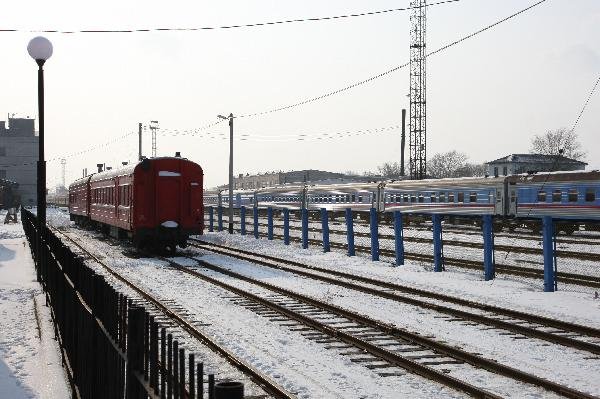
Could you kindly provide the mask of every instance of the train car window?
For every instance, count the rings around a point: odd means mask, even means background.
[[[453,192],[449,192],[448,195],[448,202],[450,203],[454,203],[455,201],[455,193]]]
[[[552,196],[552,202],[561,202],[562,193],[561,190],[557,190],[559,189],[555,190],[554,189]]]
[[[538,190],[537,201],[540,202],[546,202],[547,196],[547,195],[546,191],[540,190],[539,192]]]
[[[458,202],[460,203],[464,203],[464,192],[458,192]]]
[[[411,202],[416,202],[416,194],[412,193],[410,199],[411,197]]]
[[[477,201],[477,193],[475,192],[471,192],[470,195],[469,202],[476,203]]]
[[[419,194],[418,201],[420,203],[424,202],[424,196],[423,194]]]
[[[436,193],[431,193],[430,201],[431,203],[435,203],[437,200]]]
[[[587,188],[586,190],[585,197],[585,201],[588,202],[594,202],[596,198],[595,194],[595,190],[592,188]]]
[[[577,202],[578,198],[578,193],[577,189],[569,189],[568,192],[568,201],[571,202]]]
[[[405,202],[409,202],[409,194],[403,194],[403,201]]]
[[[446,202],[446,197],[444,192],[440,192],[442,193],[439,193],[439,202]]]

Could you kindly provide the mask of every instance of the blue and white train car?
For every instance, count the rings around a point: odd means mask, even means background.
[[[517,201],[511,202],[511,206],[508,210],[507,215],[525,219],[546,216],[551,216],[556,219],[586,221],[595,222],[600,221],[600,171],[580,172],[560,172],[540,174],[511,176],[507,178],[510,197],[516,196]]]

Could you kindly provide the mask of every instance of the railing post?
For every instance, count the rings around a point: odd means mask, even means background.
[[[495,270],[494,247],[493,224],[492,215],[483,215],[483,232],[484,254],[484,273],[485,281],[491,280],[495,278]]]
[[[284,216],[284,243],[285,245],[289,245],[290,241],[289,228],[289,210],[290,209],[286,208],[283,210]]]
[[[397,266],[404,265],[404,253],[403,230],[403,225],[402,214],[398,211],[394,211],[394,222],[395,242],[396,264]]]
[[[345,216],[347,232],[348,255],[349,256],[355,256],[354,236],[353,223],[353,217],[351,208],[346,208],[345,212]]]
[[[241,235],[246,235],[246,208],[245,206],[241,206],[240,211],[240,229]]]
[[[268,240],[273,240],[273,209],[272,207],[268,207],[267,212],[267,226],[268,224],[267,234]]]
[[[219,206],[217,210],[218,214],[218,230],[220,233],[223,229],[223,207],[221,206]]]
[[[370,208],[370,224],[371,246],[371,253],[373,261],[379,261],[379,250],[378,227],[378,217],[376,208]]]
[[[553,221],[551,216],[543,216],[543,247],[544,269],[544,292],[555,292],[555,280],[554,249],[554,228]]]
[[[253,209],[253,230],[254,236],[257,240],[259,237],[259,229],[258,222],[259,218],[258,211],[258,207],[255,206]]]
[[[330,252],[329,230],[328,217],[328,213],[326,208],[321,208],[322,233],[323,244],[322,242],[324,252]]]
[[[307,250],[308,246],[308,210],[304,208],[303,207],[301,215],[302,221],[302,248]]]
[[[441,223],[442,217],[438,214],[432,215],[433,229],[434,258],[434,272],[440,272],[444,270],[443,259],[443,251],[442,228]]]
[[[143,340],[144,310],[133,306],[128,308],[127,323],[127,383],[126,398],[131,399],[136,399],[142,397],[142,389],[140,384],[134,374],[142,372],[144,367],[143,350]]]
[[[211,205],[208,209],[209,209],[209,232],[213,232],[214,230],[214,209]]]

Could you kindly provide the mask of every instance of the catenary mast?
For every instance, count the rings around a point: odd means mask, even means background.
[[[409,122],[410,126],[409,149],[410,153],[409,166],[411,179],[422,179],[426,177],[426,68],[426,0],[411,0],[411,9],[410,24],[411,28],[410,41],[410,118]]]

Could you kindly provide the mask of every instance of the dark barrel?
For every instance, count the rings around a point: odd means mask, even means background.
[[[215,384],[214,391],[214,399],[244,399],[244,387],[243,383],[239,382],[220,382]]]

